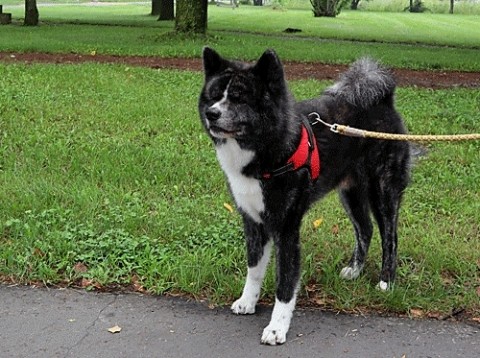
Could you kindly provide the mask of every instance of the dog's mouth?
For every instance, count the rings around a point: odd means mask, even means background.
[[[212,136],[218,138],[222,139],[229,138],[235,138],[241,136],[243,132],[243,130],[239,129],[233,129],[235,130],[227,129],[214,125],[210,125],[209,130]]]

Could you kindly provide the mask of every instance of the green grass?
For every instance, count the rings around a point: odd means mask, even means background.
[[[409,3],[402,0],[374,0],[370,1],[361,1],[359,8],[363,10],[370,11],[393,12],[404,12]],[[454,6],[454,14],[479,15],[480,13],[480,5],[478,2],[470,1],[457,1]],[[426,8],[426,13],[444,14],[448,14],[449,10],[450,2],[446,0],[422,0],[422,2]]]
[[[440,69],[480,71],[478,57],[480,34],[476,16],[462,15],[387,13],[345,11],[336,19],[315,19],[308,10],[277,10],[245,6],[233,11],[227,8],[209,7],[209,34],[207,38],[172,35],[173,22],[159,22],[149,15],[149,5],[132,5],[92,7],[70,5],[41,8],[41,19],[46,22],[37,28],[27,28],[18,25],[1,27],[0,48],[5,51],[16,51],[25,52],[38,51],[88,54],[92,52],[122,55],[150,55],[166,57],[199,57],[202,46],[208,44],[215,47],[228,56],[250,60],[257,58],[266,47],[276,48],[283,59],[332,63],[348,63],[361,55],[369,55],[380,59],[390,66],[419,69]],[[303,32],[295,35],[285,35],[282,31],[288,27],[302,28]],[[23,15],[22,7],[11,9],[18,22]]]
[[[0,276],[6,281],[106,287],[136,283],[152,293],[178,292],[208,298],[217,303],[227,303],[240,294],[246,270],[240,216],[227,211],[222,204],[231,202],[211,145],[198,120],[196,101],[203,77],[198,73],[144,69],[115,65],[0,65]],[[212,45],[226,56],[253,60],[267,47],[274,47],[283,59],[345,64],[362,55],[371,55],[394,67],[480,71],[478,56],[480,33],[475,16],[362,12],[345,11],[336,19],[313,19],[308,8],[295,9],[301,1],[285,1],[283,9],[243,7],[237,10],[209,7],[209,34],[206,38],[173,35],[173,22],[159,22],[147,15],[151,6],[125,5],[102,7],[68,6],[40,7],[42,25],[35,28],[19,26],[23,7],[7,7],[19,1],[4,0],[5,11],[13,11],[16,25],[0,27],[0,47],[3,51],[81,53],[178,57],[198,57],[204,44]],[[412,184],[407,191],[401,217],[398,279],[394,290],[385,294],[375,290],[381,253],[377,233],[365,274],[355,282],[344,282],[337,277],[353,246],[352,229],[334,194],[329,196],[309,212],[302,227],[303,254],[302,296],[335,309],[356,310],[366,307],[404,313],[413,308],[445,314],[460,306],[476,317],[480,315],[479,291],[480,277],[478,255],[480,248],[479,142],[428,145],[428,155],[415,164]],[[468,133],[480,131],[480,91],[476,89],[426,90],[401,87],[396,101],[412,133]],[[317,95],[328,83],[313,81],[294,81],[291,86],[298,99]],[[272,300],[274,292],[274,270],[270,270],[265,283],[265,299]],[[303,33],[286,37],[281,31],[287,27],[301,27]],[[314,229],[312,221],[322,218],[322,225]]]
[[[41,282],[46,284],[80,285],[82,277],[93,285],[108,287],[135,283],[154,293],[179,292],[207,298],[217,303],[227,303],[240,294],[246,269],[240,216],[226,210],[222,204],[231,202],[210,141],[204,133],[196,111],[196,102],[202,79],[198,73],[144,69],[115,65],[84,64],[80,65],[0,65],[0,114],[0,276],[15,282]],[[428,155],[415,164],[412,184],[407,191],[401,217],[398,279],[394,290],[385,294],[375,290],[379,270],[380,244],[376,233],[365,274],[356,282],[344,282],[337,276],[353,248],[352,229],[335,195],[330,195],[308,213],[302,229],[303,253],[302,298],[309,297],[334,309],[357,310],[365,307],[402,313],[414,308],[446,314],[453,308],[463,307],[473,315],[480,315],[478,291],[480,280],[478,255],[480,251],[479,142],[428,145]],[[459,133],[480,131],[480,91],[476,89],[428,90],[400,88],[396,101],[412,133]],[[308,98],[320,92],[328,83],[309,80],[292,82],[292,90],[298,98]],[[274,275],[271,269],[266,280],[264,298],[270,300],[274,293]],[[320,217],[323,223],[316,230],[311,223]]]

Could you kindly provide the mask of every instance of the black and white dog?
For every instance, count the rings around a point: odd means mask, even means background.
[[[243,218],[248,258],[248,271],[243,293],[230,309],[236,314],[253,314],[259,297],[263,278],[269,261],[271,249],[274,244],[276,257],[276,299],[270,323],[263,331],[261,342],[270,345],[285,343],[295,305],[300,275],[300,247],[299,232],[302,218],[311,204],[333,189],[338,189],[343,205],[353,224],[356,242],[352,257],[339,274],[346,279],[355,279],[363,269],[373,230],[370,210],[375,218],[381,235],[383,253],[379,289],[386,290],[395,278],[397,246],[397,220],[402,194],[409,181],[410,152],[408,143],[357,138],[342,137],[320,124],[312,126],[308,119],[310,113],[317,112],[325,122],[342,124],[373,131],[404,133],[405,129],[401,118],[394,108],[395,82],[389,71],[370,59],[360,59],[318,98],[300,102],[294,100],[287,87],[282,64],[274,51],[268,49],[255,64],[226,60],[211,48],[205,48],[203,54],[205,81],[199,100],[199,111],[204,127],[214,143],[218,160],[225,174],[237,207]]]

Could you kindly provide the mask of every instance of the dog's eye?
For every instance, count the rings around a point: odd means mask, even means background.
[[[218,90],[213,90],[215,91],[211,91],[210,96],[209,96],[211,100],[215,101],[219,101],[220,100],[224,97],[224,93],[223,92]]]
[[[240,92],[240,91],[235,90],[228,92],[228,98],[232,101],[237,103],[242,101],[242,96]]]

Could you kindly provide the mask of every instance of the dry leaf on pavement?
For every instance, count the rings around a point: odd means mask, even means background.
[[[113,334],[121,332],[122,328],[117,325],[114,326],[108,329],[109,332]]]

